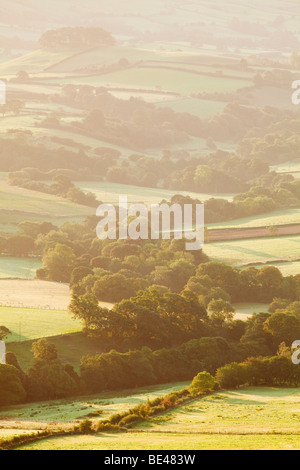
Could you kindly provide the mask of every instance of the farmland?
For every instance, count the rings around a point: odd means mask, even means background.
[[[42,267],[41,260],[34,258],[18,258],[4,257],[0,257],[0,280],[3,279],[13,278],[20,279],[34,279],[36,274],[36,270]]]
[[[56,401],[38,403],[6,408],[0,412],[0,426],[4,424],[4,418],[16,421],[20,425],[31,422],[31,426],[35,422],[39,429],[46,425],[56,421],[67,428],[71,425],[87,417],[90,413],[97,412],[101,412],[101,419],[108,419],[112,414],[121,413],[149,399],[151,400],[181,389],[189,384],[185,382],[180,382],[171,384],[164,384],[157,386],[150,387],[111,393],[106,393]]]
[[[300,220],[300,209],[296,208],[297,209],[291,209],[279,211],[275,211],[267,214],[258,215],[247,218],[239,219],[226,222],[212,224],[208,224],[208,228],[214,229],[219,228],[244,228],[265,227],[285,225],[294,224],[298,224]]]
[[[119,195],[127,195],[129,203],[145,202],[148,205],[160,203],[163,200],[169,200],[176,194],[188,195],[190,197],[205,201],[215,196],[214,194],[194,193],[194,192],[174,190],[170,190],[155,188],[151,188],[113,183],[101,182],[97,183],[93,182],[78,182],[77,184],[83,191],[95,193],[96,199],[105,203],[110,203],[114,204],[119,202]],[[223,194],[218,196],[231,201],[235,194]]]
[[[34,309],[10,307],[0,307],[0,324],[5,324],[13,334],[8,337],[7,342],[22,341],[26,341],[32,339],[37,339],[43,337],[48,337],[80,331],[82,327],[81,322],[72,319],[71,315],[67,311],[59,310]]]
[[[60,283],[54,283],[38,280],[0,280],[0,306],[6,306],[39,309],[48,309],[67,310],[70,300],[70,293],[68,285]]]
[[[300,331],[300,315],[261,316],[251,322],[232,321],[230,302],[235,309],[234,320],[246,321],[255,313],[268,313],[275,291],[278,305],[294,302],[285,312],[296,311],[300,293],[297,279],[285,279],[279,289],[273,285],[278,276],[274,271],[238,273],[234,269],[277,267],[285,277],[300,274],[300,209],[299,108],[291,102],[291,84],[300,74],[299,1],[244,0],[212,1],[146,0],[112,1],[86,0],[85,4],[74,0],[2,0],[0,7],[0,80],[7,93],[0,87],[0,138],[3,145],[0,157],[0,339],[4,336],[7,352],[15,355],[23,374],[0,364],[0,440],[45,430],[68,430],[90,418],[95,429],[98,422],[191,385],[182,381],[204,370],[213,374],[226,361],[239,363],[253,356],[274,368],[273,381],[265,382],[242,375],[239,385],[269,383],[282,388],[252,387],[225,391],[219,377],[212,393],[196,399],[185,392],[186,401],[172,401],[175,395],[157,401],[155,413],[141,412],[145,420],[126,430],[121,423],[118,433],[103,433],[51,438],[25,445],[21,450],[109,450],[300,449],[300,388],[286,388],[300,383],[294,368],[288,369],[290,346]],[[202,253],[186,252],[179,241],[96,240],[96,204],[89,192],[100,202],[118,204],[120,196],[127,196],[128,203],[156,204],[181,194],[207,203],[207,220],[217,221],[206,225],[206,242]],[[248,364],[228,366],[229,375],[246,368]],[[289,376],[277,378],[276,367],[284,374],[282,364],[286,364]],[[160,385],[126,389],[147,383]],[[13,364],[14,356],[9,354],[6,362]]]
[[[281,261],[291,263],[298,261],[299,255],[299,250],[300,236],[293,236],[287,237],[261,239],[241,240],[211,243],[212,244],[206,244],[204,248],[205,253],[212,259],[216,260],[236,266],[254,265],[275,263]]]
[[[299,412],[300,394],[299,389],[249,388],[244,390],[222,392],[197,400],[158,417],[150,419],[137,427],[129,433],[116,435],[101,434],[93,436],[88,436],[57,438],[48,439],[32,445],[26,445],[23,449],[45,450],[66,449],[94,450],[99,449],[112,450],[143,449],[185,450],[220,449],[233,450],[244,449],[277,449],[288,450],[300,448],[299,423]]]
[[[289,435],[253,435],[249,436],[239,435],[219,435],[199,434],[195,435],[164,433],[136,433],[132,432],[124,435],[101,434],[97,436],[88,436],[57,438],[48,439],[37,443],[25,445],[17,450],[117,450],[170,450],[273,450],[299,450],[300,446],[300,441],[299,436]]]
[[[168,69],[147,69],[133,68],[129,70],[105,74],[98,77],[93,76],[89,77],[76,78],[71,81],[71,83],[124,88],[141,88],[168,91],[179,94],[183,96],[188,96],[192,93],[206,92],[210,93],[218,91],[228,92],[232,92],[251,85],[251,81],[234,78],[227,79],[215,77],[207,77],[203,75],[193,74],[182,71],[176,71]],[[70,82],[71,79],[63,79],[62,83]]]

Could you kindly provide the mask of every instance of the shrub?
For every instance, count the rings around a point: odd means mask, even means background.
[[[119,424],[121,428],[123,426],[126,427],[127,427],[133,424],[140,422],[142,419],[139,415],[135,414],[131,414],[129,415],[128,415],[123,418],[122,419]]]
[[[85,420],[81,422],[78,427],[79,432],[83,434],[91,434],[93,431],[93,423],[89,420]]]

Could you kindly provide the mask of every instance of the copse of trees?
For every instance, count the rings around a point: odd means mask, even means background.
[[[272,356],[274,357],[260,358],[250,358],[242,363],[234,363],[228,364],[218,369],[216,373],[216,379],[221,388],[228,389],[237,388],[243,386],[280,386],[295,387],[300,385],[300,368],[292,363],[290,358],[282,356]]]
[[[207,314],[205,309],[198,299],[196,295],[188,291],[184,292],[180,295],[169,292],[163,293],[154,287],[140,292],[129,300],[124,300],[117,304],[110,310],[100,307],[95,296],[88,294],[79,297],[74,296],[69,308],[73,315],[84,322],[84,331],[89,335],[105,341],[111,337],[116,345],[124,344],[133,346],[142,345],[160,346],[164,344],[172,346],[183,342],[191,338],[197,338],[206,333],[208,329],[204,324]]]
[[[4,365],[0,364],[0,406],[5,406],[20,403],[24,401],[26,397],[26,393],[21,380],[21,375],[18,369],[10,365]]]
[[[98,27],[65,27],[54,30],[50,30],[43,34],[39,41],[40,45],[45,49],[61,49],[61,47],[74,48],[105,46],[113,45],[115,42],[113,36],[108,32]]]
[[[82,358],[81,365],[81,375],[85,389],[90,393],[96,393],[108,390],[117,390],[169,382],[190,380],[201,371],[213,373],[221,366],[233,360],[244,360],[250,356],[266,353],[266,349],[254,343],[238,346],[232,345],[222,338],[204,338],[187,342],[175,349],[165,349],[153,351],[147,348],[126,353],[120,353],[114,351],[96,356],[87,356]]]
[[[46,184],[39,181],[30,179],[30,173],[32,169],[28,171],[24,170],[9,173],[9,183],[14,186],[18,186],[27,189],[55,195],[65,198],[74,203],[91,207],[98,207],[100,203],[93,193],[86,193],[75,186],[69,178],[62,174],[54,177],[55,182],[51,185]]]

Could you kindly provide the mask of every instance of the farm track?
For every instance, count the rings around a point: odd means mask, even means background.
[[[277,229],[277,233],[272,234],[267,227],[243,228],[233,228],[215,229],[209,230],[209,234],[208,239],[205,243],[210,243],[222,241],[228,241],[249,239],[278,237],[300,235],[300,224],[293,224],[291,225],[284,225],[276,227]]]

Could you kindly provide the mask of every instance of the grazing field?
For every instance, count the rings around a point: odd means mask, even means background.
[[[127,195],[129,203],[143,202],[149,205],[159,203],[164,199],[169,201],[176,194],[188,195],[193,198],[197,198],[202,201],[204,201],[216,196],[215,194],[201,193],[197,193],[186,191],[170,190],[155,188],[149,188],[115,183],[101,182],[78,182],[77,185],[84,191],[94,193],[98,200],[107,203],[119,203],[119,195]],[[223,194],[218,196],[231,201],[235,195],[233,194]]]
[[[136,428],[149,431],[164,432],[176,432],[179,427],[182,433],[195,433],[252,434],[277,432],[283,434],[299,434],[299,445],[300,441],[299,425],[300,389],[281,388],[248,388],[243,390],[233,391],[227,391],[215,394],[181,407],[160,417],[154,418]]]
[[[206,119],[211,117],[217,113],[221,112],[225,108],[225,103],[214,101],[195,99],[191,99],[185,98],[180,100],[164,102],[165,103],[158,103],[157,106],[162,107],[167,107],[172,109],[176,112],[183,113],[187,113],[195,115],[202,119]]]
[[[49,423],[57,422],[57,425],[61,424],[66,425],[75,423],[79,420],[89,418],[89,414],[99,412],[97,419],[106,419],[113,414],[121,413],[149,399],[151,400],[181,389],[190,384],[187,382],[174,383],[128,390],[123,390],[122,392],[106,393],[81,397],[73,399],[68,399],[30,404],[8,407],[0,410],[0,426],[5,424],[5,419],[12,421],[16,421],[21,425],[28,422],[35,423],[38,429]]]
[[[10,307],[0,307],[0,323],[6,326],[13,333],[7,338],[6,342],[24,341],[76,332],[80,331],[83,328],[81,322],[73,319],[71,315],[67,311],[61,310],[34,309]]]
[[[216,228],[244,228],[265,227],[276,226],[288,224],[298,224],[300,221],[300,209],[288,209],[280,211],[276,211],[266,214],[258,215],[246,218],[238,219],[226,222],[210,224],[206,225],[211,229]]]
[[[288,236],[290,237],[270,238],[261,238],[246,240],[240,240],[221,242],[212,243],[204,245],[204,252],[213,260],[215,260],[236,266],[244,266],[251,263],[253,265],[261,263],[266,264],[272,264],[280,261],[291,262],[299,260],[300,246],[300,236]]]
[[[107,352],[114,348],[116,349],[116,345],[106,344],[99,344],[91,338],[86,337],[83,333],[70,333],[68,334],[49,337],[49,341],[54,344],[58,352],[59,358],[65,363],[71,364],[77,372],[79,372],[80,366],[80,362],[83,356],[90,354],[91,355],[95,355]],[[34,358],[32,352],[31,352],[33,340],[29,341],[25,341],[8,343],[7,348],[8,351],[15,353],[23,370],[27,370],[32,364]],[[52,314],[50,310],[48,314]]]
[[[36,275],[36,270],[42,267],[42,263],[41,260],[34,258],[20,258],[4,257],[0,257],[0,279],[9,279],[13,278],[20,279],[34,279]]]
[[[113,86],[125,88],[136,88],[140,89],[144,88],[174,92],[185,96],[189,96],[193,93],[206,92],[210,93],[217,92],[233,92],[239,89],[253,85],[252,81],[243,79],[218,77],[203,75],[176,70],[165,69],[158,66],[156,69],[152,68],[131,68],[126,70],[95,76],[68,79],[60,80],[61,83],[86,84],[93,86]]]
[[[48,309],[67,310],[70,302],[70,295],[69,286],[65,284],[36,280],[0,280],[0,306],[7,306],[38,309]]]
[[[89,215],[93,213],[93,209],[75,204],[57,196],[47,194],[22,188],[9,186],[3,179],[0,183],[0,212],[6,212],[10,213],[16,211],[22,212],[24,218],[28,215],[39,215],[47,217],[52,216],[56,217],[85,216]]]
[[[115,435],[103,434],[89,436],[54,438],[27,445],[22,448],[28,450],[62,450],[66,449],[91,450],[128,450],[132,449],[165,450],[239,449],[284,450],[300,449],[299,418],[300,396],[300,389],[250,388],[242,390],[216,393],[190,403],[165,414],[151,419],[144,423],[136,426],[134,430],[128,433]]]
[[[82,450],[146,450],[250,450],[300,450],[300,436],[279,435],[255,435],[251,436],[235,435],[218,435],[198,434],[194,435],[166,433],[134,433],[130,433],[121,435],[101,434],[93,436],[85,436],[58,438],[47,439],[36,443],[27,445],[20,448],[17,450]]]

